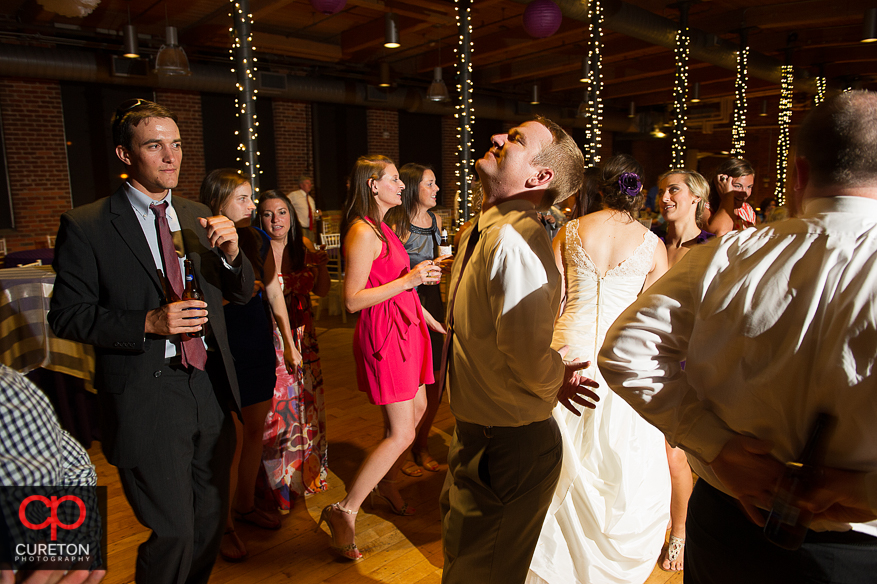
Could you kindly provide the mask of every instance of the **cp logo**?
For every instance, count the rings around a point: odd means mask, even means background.
[[[44,496],[33,495],[24,499],[19,508],[19,517],[23,525],[31,529],[36,530],[51,526],[51,541],[57,541],[57,527],[68,530],[77,528],[84,522],[86,515],[86,507],[82,500],[78,497],[71,495],[67,495],[59,498],[53,495],[50,499]],[[25,513],[27,506],[33,501],[37,501],[41,502],[51,511],[50,517],[40,524],[33,524],[27,520]],[[58,517],[57,510],[61,503],[66,501],[70,501],[75,502],[79,510],[79,516],[76,522],[72,524],[66,524],[61,522]]]

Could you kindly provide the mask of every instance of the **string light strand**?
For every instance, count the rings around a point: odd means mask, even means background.
[[[776,171],[777,181],[774,196],[781,207],[785,201],[785,192],[787,161],[790,145],[789,130],[792,114],[792,102],[794,69],[793,65],[782,65],[781,70],[781,90],[779,106],[779,133],[777,145],[777,162]]]
[[[258,90],[255,88],[256,58],[254,54],[255,49],[252,45],[252,32],[253,17],[249,10],[249,0],[233,0],[231,16],[235,25],[229,29],[234,39],[229,53],[233,65],[231,71],[237,75],[236,87],[238,91],[235,101],[236,113],[240,123],[240,130],[235,132],[240,140],[238,147],[240,154],[236,161],[242,162],[250,179],[254,194],[259,195],[259,178],[261,173],[258,157],[257,139],[259,126],[255,104]]]
[[[741,44],[737,56],[737,71],[735,83],[735,104],[733,118],[731,156],[744,158],[747,109],[746,92],[748,80],[748,62],[749,48],[746,42],[746,37],[744,33],[741,37]]]
[[[674,53],[676,70],[675,74],[673,94],[674,98],[673,109],[673,131],[671,149],[671,168],[685,168],[685,140],[687,128],[688,69],[690,49],[690,32],[686,22],[688,18],[682,18],[680,22],[680,28],[677,32]]]
[[[458,30],[458,46],[454,49],[456,56],[459,101],[455,108],[455,115],[458,143],[458,159],[456,166],[457,195],[454,202],[454,216],[456,221],[463,222],[469,219],[473,201],[469,187],[474,168],[471,153],[472,149],[471,142],[474,125],[474,113],[472,93],[473,89],[472,78],[472,55],[473,49],[471,12],[472,0],[455,0],[456,8],[456,19]],[[464,200],[466,205],[460,206]]]
[[[814,104],[819,105],[825,99],[825,95],[827,87],[827,81],[825,77],[821,76],[817,76],[815,80],[817,88],[817,92],[814,98]]]
[[[587,79],[589,89],[587,95],[587,108],[588,116],[585,131],[584,155],[586,166],[597,166],[600,162],[601,133],[604,111],[602,97],[602,57],[601,53],[602,39],[602,30],[604,19],[604,12],[600,0],[592,0],[588,9],[590,39],[588,60],[590,64],[590,69]]]

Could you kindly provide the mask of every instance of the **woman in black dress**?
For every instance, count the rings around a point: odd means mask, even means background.
[[[217,169],[208,174],[201,185],[200,200],[216,214],[222,214],[234,221],[238,231],[240,247],[252,264],[257,277],[251,301],[245,305],[226,304],[224,308],[230,348],[234,359],[241,400],[243,424],[234,415],[237,443],[231,470],[231,502],[229,515],[220,550],[222,557],[228,561],[241,561],[249,555],[244,544],[234,530],[234,520],[246,522],[267,529],[280,529],[280,519],[255,507],[255,485],[262,454],[262,433],[273,395],[276,379],[272,324],[266,311],[269,306],[283,336],[286,349],[284,356],[287,368],[293,370],[302,363],[293,341],[288,314],[279,281],[276,277],[271,253],[263,260],[259,250],[271,241],[263,231],[250,226],[252,211],[256,209],[252,199],[252,190],[248,180],[234,169]]]

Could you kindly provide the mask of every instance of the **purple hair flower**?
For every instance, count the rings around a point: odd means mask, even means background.
[[[626,172],[621,174],[618,181],[619,190],[631,198],[638,196],[641,192],[642,184],[640,177],[635,173]]]

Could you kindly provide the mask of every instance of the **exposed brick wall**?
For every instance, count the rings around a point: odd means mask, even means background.
[[[198,92],[163,90],[156,90],[156,101],[177,113],[183,146],[183,159],[180,172],[180,179],[177,187],[174,191],[174,195],[180,195],[192,200],[199,200],[200,186],[206,174],[203,143],[203,131],[201,105],[201,98]]]
[[[394,110],[378,109],[367,109],[368,146],[370,154],[380,154],[388,157],[395,161],[399,161],[399,145],[398,112]]]
[[[6,237],[8,252],[47,247],[46,236],[57,234],[60,215],[71,208],[72,204],[67,162],[60,87],[57,81],[18,79],[0,79],[0,109],[2,117],[15,229],[0,232],[0,237]]]
[[[442,145],[442,175],[439,179],[440,193],[440,205],[451,210],[458,193],[457,178],[456,174],[458,159],[458,141],[456,127],[456,119],[452,116],[443,116],[442,120],[441,135]]]
[[[310,103],[279,99],[273,99],[273,105],[278,181],[278,188],[288,193],[298,188],[298,179],[301,174],[308,173],[313,173],[314,166],[312,136],[312,109]]]

